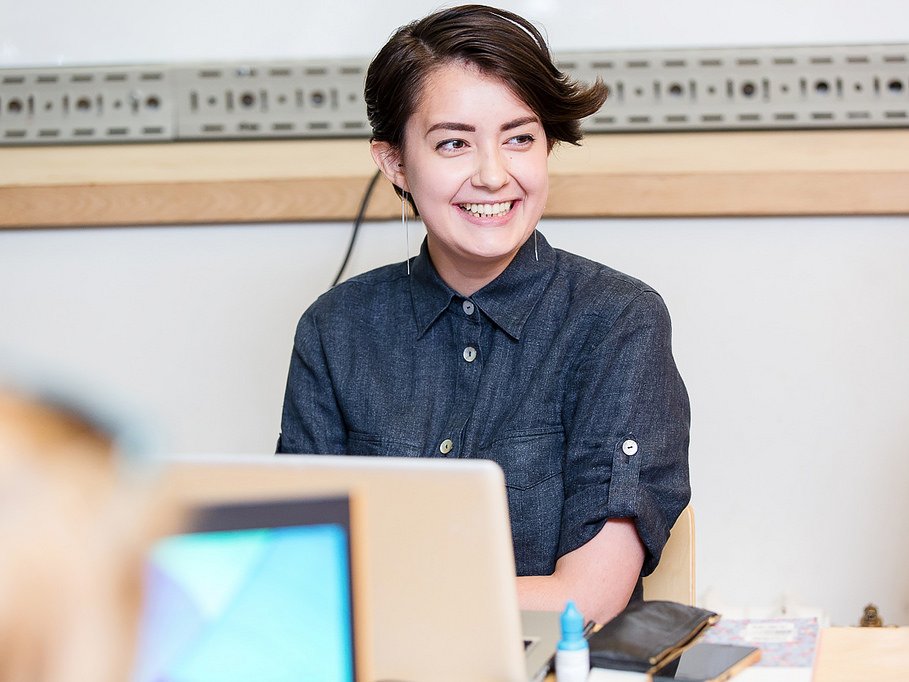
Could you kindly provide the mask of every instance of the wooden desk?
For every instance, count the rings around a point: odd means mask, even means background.
[[[909,627],[895,628],[828,628],[822,631],[815,666],[813,682],[906,682],[909,678]]]
[[[873,628],[838,627],[822,629],[811,682],[909,682],[909,627],[893,628]],[[764,682],[792,680],[791,676],[773,674],[773,668],[760,668],[761,675],[749,675],[759,669],[748,669],[741,674],[741,679],[759,679]],[[555,675],[549,674],[545,682],[556,682]]]

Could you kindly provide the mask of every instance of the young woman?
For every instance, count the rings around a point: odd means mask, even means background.
[[[607,621],[640,592],[640,576],[654,569],[671,526],[688,501],[688,398],[672,357],[670,320],[662,299],[649,286],[607,267],[551,247],[537,229],[548,196],[548,156],[554,144],[580,140],[579,120],[601,108],[607,92],[601,81],[585,88],[556,70],[540,31],[517,15],[490,7],[471,5],[442,10],[398,30],[370,64],[365,91],[375,161],[406,203],[422,217],[428,235],[417,257],[352,278],[323,295],[304,314],[297,329],[284,406],[278,452],[484,458],[495,460],[505,471],[522,608],[560,610],[571,597],[589,619]]]

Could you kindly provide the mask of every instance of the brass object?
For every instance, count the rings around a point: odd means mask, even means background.
[[[860,627],[883,627],[883,622],[880,616],[876,605],[870,603],[864,607],[864,611],[859,624]]]

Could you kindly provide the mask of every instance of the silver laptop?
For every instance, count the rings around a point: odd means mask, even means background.
[[[486,460],[284,455],[225,455],[168,458],[164,475],[169,489],[187,503],[266,499],[319,494],[345,493],[351,497],[352,525],[359,530],[353,549],[354,598],[357,602],[357,667],[359,680],[456,681],[521,681],[541,679],[556,648],[559,614],[519,614],[517,603],[514,561],[503,475],[497,464]]]

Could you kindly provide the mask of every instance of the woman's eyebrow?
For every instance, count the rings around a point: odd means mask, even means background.
[[[426,133],[427,135],[432,132],[438,130],[445,130],[467,132],[476,132],[476,127],[472,125],[458,122],[441,122],[430,126]],[[501,125],[500,131],[504,132],[521,126],[530,123],[538,123],[538,118],[535,116],[524,116],[509,121]]]
[[[436,130],[447,130],[467,132],[476,132],[476,128],[474,126],[462,123],[452,122],[441,122],[433,125],[427,130],[427,135]]]
[[[502,132],[531,123],[539,123],[537,116],[524,116],[508,122],[502,125],[500,129]]]

